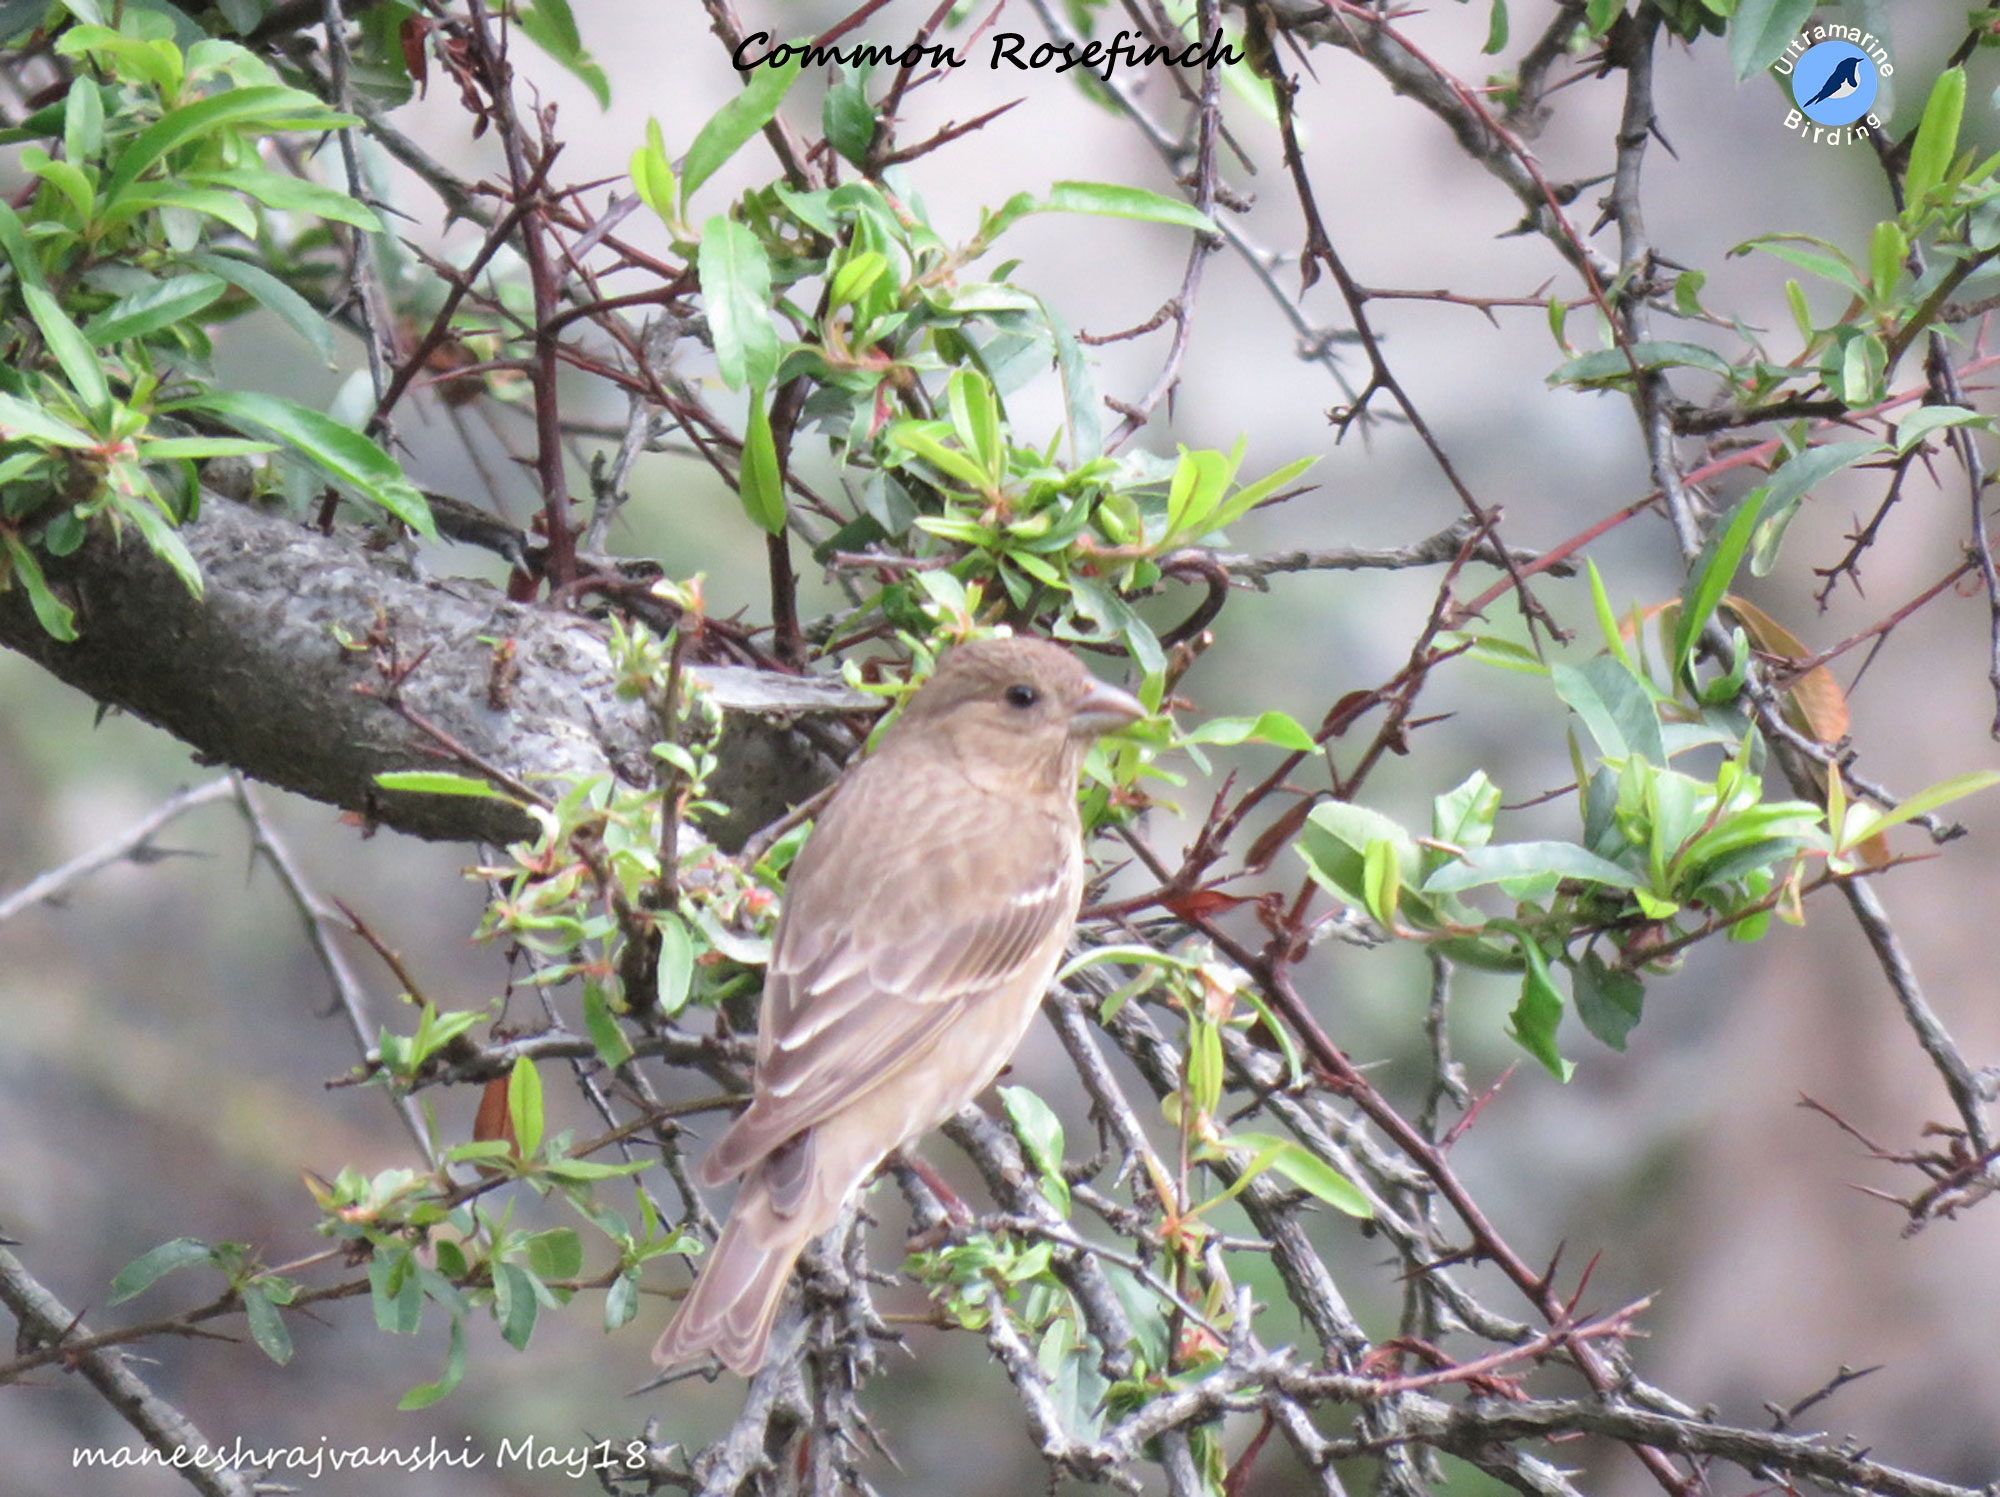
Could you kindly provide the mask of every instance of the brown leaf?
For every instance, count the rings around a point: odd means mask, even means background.
[[[1851,719],[1844,693],[1828,668],[1819,665],[1798,678],[1785,692],[1786,719],[1821,744],[1834,744],[1846,737]],[[1737,619],[1756,648],[1767,654],[1796,661],[1807,659],[1814,653],[1774,619],[1743,599],[1730,594],[1723,602]]]

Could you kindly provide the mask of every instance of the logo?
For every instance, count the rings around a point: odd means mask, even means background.
[[[1806,142],[1816,144],[1851,144],[1882,128],[1882,122],[1873,112],[1882,81],[1894,73],[1886,48],[1874,35],[1858,27],[1829,24],[1803,30],[1777,61],[1775,71],[1785,79],[1795,107],[1788,112],[1785,124]]]

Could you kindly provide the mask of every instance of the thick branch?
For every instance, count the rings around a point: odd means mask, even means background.
[[[431,578],[347,535],[328,536],[212,496],[182,535],[201,566],[205,587],[198,598],[136,537],[95,536],[75,556],[47,562],[51,583],[77,610],[80,639],[65,645],[41,631],[20,588],[0,594],[0,639],[96,700],[144,718],[189,743],[199,757],[426,838],[504,841],[528,833],[528,817],[499,800],[383,792],[373,778],[385,770],[442,769],[477,776],[482,765],[534,786],[557,777],[611,773],[631,783],[647,782],[657,724],[644,702],[618,696],[605,630],[591,619],[513,603],[481,580]],[[743,716],[714,793],[736,813],[717,840],[739,839],[818,787],[827,769],[798,735]],[[867,700],[834,685],[730,668],[706,667],[696,673],[725,711],[787,715],[863,708]]]

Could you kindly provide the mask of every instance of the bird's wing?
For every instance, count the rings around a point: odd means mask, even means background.
[[[1073,822],[962,786],[934,795],[912,794],[907,771],[882,758],[861,767],[833,801],[795,865],[765,984],[754,1103],[719,1144],[702,1173],[723,1179],[750,1167],[784,1142],[897,1078],[969,1009],[1045,972],[1059,954],[1081,894],[1081,855]]]

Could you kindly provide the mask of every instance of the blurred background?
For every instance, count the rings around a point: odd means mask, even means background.
[[[1578,1075],[1566,1088],[1522,1065],[1455,1157],[1516,1247],[1578,1268],[1600,1253],[1586,1307],[1656,1295],[1636,1357],[1648,1380],[1755,1426],[1850,1366],[1881,1365],[1810,1416],[1891,1461],[1971,1485],[2000,1477],[1991,1371],[2000,1337],[2000,1207],[1903,1238],[1901,1212],[1855,1188],[1911,1185],[1797,1101],[1808,1093],[1893,1148],[1951,1113],[1845,908],[1826,897],[1756,946],[1701,947],[1678,977],[1657,981],[1625,1055],[1566,1030]],[[276,1263],[317,1250],[299,1174],[417,1163],[381,1092],[327,1087],[358,1059],[291,903],[248,855],[243,823],[227,802],[183,818],[158,840],[174,857],[114,868],[0,928],[0,1232],[47,1285],[99,1327],[179,1309],[218,1290],[215,1275],[175,1275],[129,1305],[106,1309],[109,1280],[147,1247],[179,1235],[230,1238]],[[394,1400],[443,1366],[443,1331],[392,1338],[356,1303],[294,1321],[295,1360],[277,1370],[249,1343],[147,1344],[140,1370],[212,1436],[264,1446],[480,1449],[534,1435],[560,1452],[659,1420],[667,1438],[712,1438],[734,1413],[742,1385],[687,1383],[633,1400],[665,1302],[609,1340],[587,1295],[518,1355],[478,1328],[466,1384],[437,1408],[399,1415]],[[1325,414],[1349,395],[1313,362],[1252,270],[1227,252],[1210,259],[1179,391],[1141,439],[1157,450],[1249,442],[1248,477],[1317,453],[1313,493],[1247,519],[1230,538],[1241,551],[1410,543],[1450,523],[1458,501],[1407,428],[1378,422],[1335,446]],[[1630,407],[1544,384],[1560,357],[1542,311],[1385,300],[1372,307],[1390,359],[1475,495],[1505,510],[1510,544],[1549,547],[1651,487]],[[1782,127],[1787,103],[1771,80],[1734,83],[1724,46],[1664,46],[1645,212],[1660,253],[1710,274],[1705,300],[1790,343],[1780,267],[1730,247],[1778,227],[1825,236],[1859,255],[1889,199],[1867,148],[1808,147]],[[1579,294],[1573,277],[1444,128],[1348,55],[1316,48],[1298,105],[1326,227],[1364,285],[1504,297]],[[168,737],[96,706],[10,654],[0,657],[0,896],[123,829],[172,790],[216,774]],[[1284,576],[1230,601],[1218,643],[1182,686],[1204,715],[1281,707],[1306,721],[1397,670],[1433,599],[1431,572]],[[992,71],[976,61],[910,98],[905,140],[1018,98],[1018,108],[916,165],[911,176],[945,235],[970,236],[980,209],[1063,177],[1174,187],[1139,134],[1061,75]],[[618,177],[651,116],[675,156],[740,84],[698,6],[578,3],[578,25],[612,83],[610,109],[523,45],[516,64],[557,118],[570,180]],[[266,790],[262,801],[321,889],[354,905],[440,1000],[473,1006],[501,990],[504,965],[470,940],[481,905],[470,849],[360,833],[326,808]],[[1902,626],[1851,693],[1863,772],[1902,791],[1996,762],[1982,600],[1948,594]],[[1046,1473],[976,1338],[924,1332],[871,1400],[897,1464],[869,1468],[883,1492],[1040,1492]],[[1808,577],[1877,501],[1882,476],[1852,469],[1820,489],[1790,536],[1785,575],[1745,590],[1814,649],[1861,629],[1955,565],[1966,529],[1962,485],[1940,465],[1941,488],[1916,483],[1854,589],[1817,610]],[[1975,1066],[2000,1053],[2000,999],[1984,934],[2000,884],[2000,801],[1957,808],[1973,835],[1880,883],[1932,1001]],[[1504,674],[1464,661],[1434,675],[1424,709],[1450,715],[1369,781],[1369,802],[1422,827],[1430,798],[1483,766],[1517,803],[1569,779],[1564,723]],[[1144,323],[1179,286],[1186,235],[1148,224],[1042,215],[1011,230],[1004,251],[1074,329],[1102,335]],[[762,545],[703,464],[665,453],[640,459],[617,548],[707,579],[712,612],[764,612]],[[0,1491],[27,1496],[184,1491],[162,1473],[72,1474],[72,1450],[133,1439],[81,1382],[54,1373],[0,1392]],[[1334,1039],[1399,1089],[1422,1084],[1425,966],[1412,952],[1321,949],[1303,979]],[[525,516],[533,483],[506,458],[508,411],[490,428],[434,405],[403,425],[407,468],[422,484]],[[1232,98],[1227,120],[1257,172],[1227,162],[1223,177],[1255,203],[1240,222],[1294,294],[1301,225],[1270,124]],[[1825,9],[1889,34],[1898,128],[1907,128],[1963,25],[1961,6]],[[1557,183],[1608,172],[1622,96],[1618,73],[1562,89],[1535,151]],[[225,343],[228,378],[337,408],[361,361],[317,369],[282,329],[246,322]],[[1555,7],[1516,0],[1512,49],[1483,59],[1487,8],[1441,2],[1401,23],[1442,64],[1472,81],[1511,63]],[[1677,591],[1681,568],[1665,521],[1642,517],[1592,548],[1614,603],[1652,605]],[[576,1490],[568,1474],[482,1471],[325,1476],[304,1490],[434,1497]],[[1524,1059],[1504,1034],[1508,987],[1461,979],[1452,1032],[1476,1089]],[[1318,1234],[1372,1333],[1393,1334],[1395,1306],[1380,1246],[1333,1218]],[[396,122],[466,177],[500,174],[446,85]],[[1166,332],[1096,349],[1101,389],[1134,399],[1165,357]],[[1039,1028],[1015,1066],[1087,1137],[1080,1100],[1051,1035]],[[850,5],[740,0],[745,29],[814,36]],[[913,34],[933,0],[889,0],[859,36],[893,43]],[[1992,64],[1975,58],[1967,143],[1993,150]],[[1543,579],[1538,592],[1590,646],[1588,587]],[[447,257],[472,242],[409,196],[413,236]],[[703,192],[712,212],[765,169],[756,142]],[[1017,426],[1045,437],[1060,409],[1054,384],[1011,405]],[[357,945],[381,1023],[407,1025],[392,978]],[[469,1135],[473,1095],[426,1093],[448,1137]],[[1596,1493],[1647,1490],[1637,1465],[1618,1457],[1590,1475]],[[1326,281],[1298,302],[1315,327],[1346,322]],[[806,79],[787,108],[816,133],[818,85]],[[1517,837],[1572,813],[1562,804],[1503,823]],[[620,231],[665,254],[666,233],[637,215]],[[1033,10],[1012,4],[998,24],[1041,37]],[[1140,96],[1172,115],[1163,79],[1141,78]],[[1199,812],[1215,787],[1196,778],[1184,804]],[[1280,1459],[1258,1491],[1289,1490]],[[1596,189],[1569,210],[1587,228]]]

